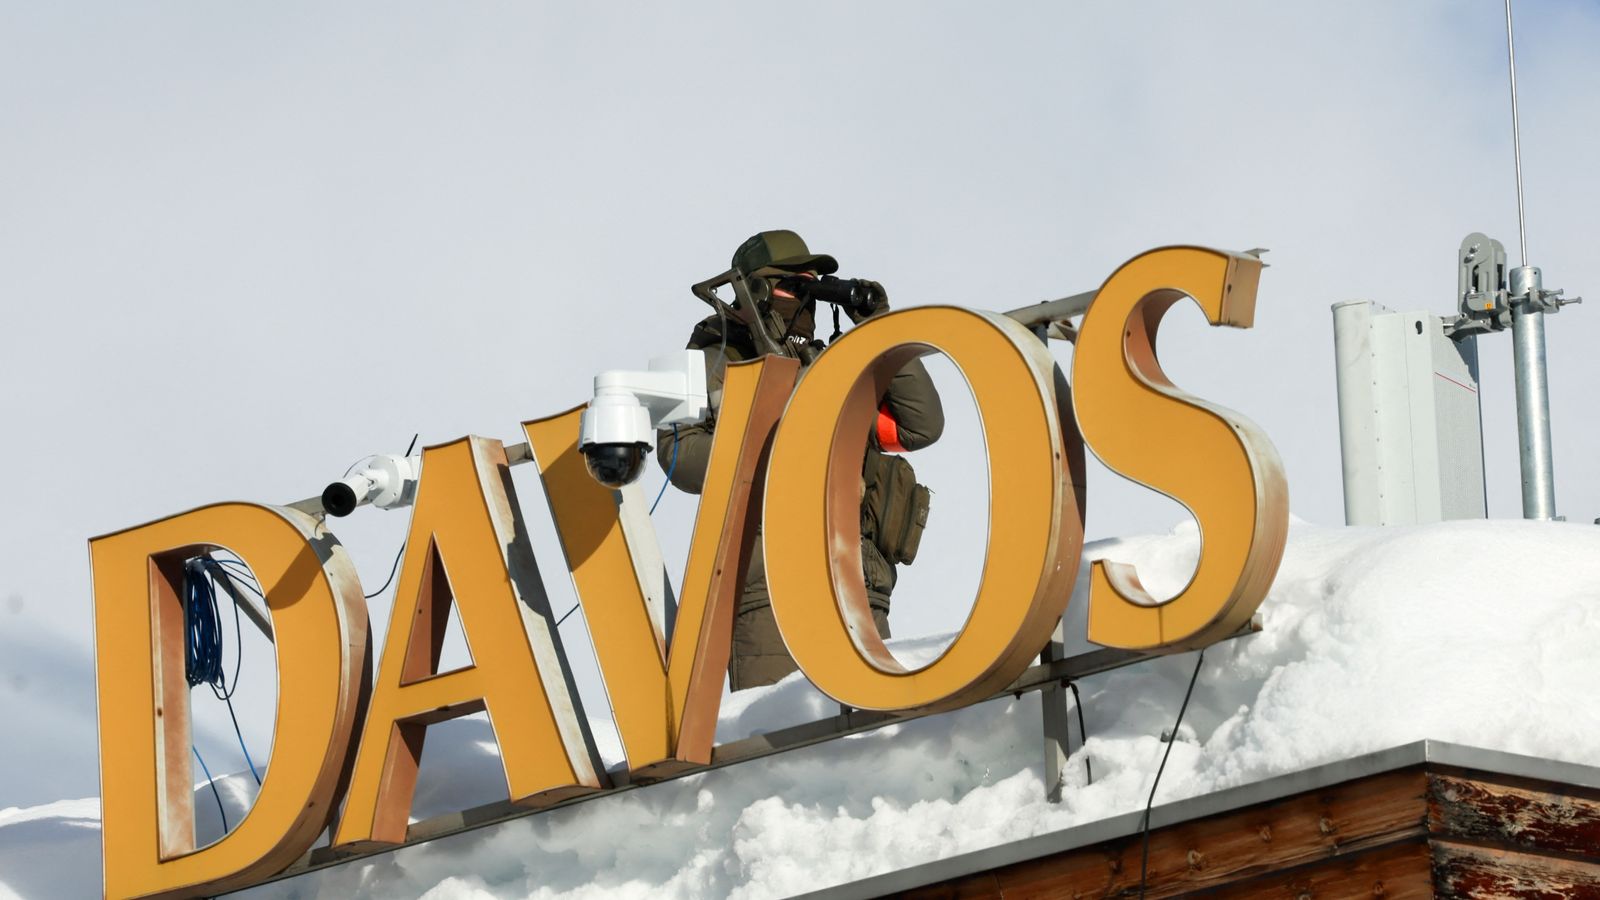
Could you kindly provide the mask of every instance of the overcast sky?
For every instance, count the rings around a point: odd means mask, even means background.
[[[0,518],[1,808],[97,793],[88,538],[214,501],[285,502],[315,494],[358,456],[477,434],[518,442],[520,422],[583,402],[596,370],[633,366],[680,345],[704,310],[687,286],[726,268],[733,247],[757,229],[793,228],[852,275],[882,280],[897,307],[943,302],[1001,310],[1094,288],[1126,258],[1163,243],[1270,248],[1254,330],[1212,329],[1187,305],[1163,329],[1162,359],[1180,386],[1252,417],[1275,442],[1287,468],[1295,514],[1323,524],[1343,521],[1329,305],[1351,298],[1448,314],[1454,307],[1456,245],[1471,230],[1498,236],[1518,263],[1503,12],[1498,0],[1408,3],[856,3],[567,5],[457,4],[0,4],[0,411],[6,515]],[[1592,142],[1600,130],[1600,5],[1524,0],[1517,9],[1529,253],[1551,286],[1600,297],[1594,213],[1600,199]],[[958,374],[936,365],[952,418],[945,442],[912,458],[936,495],[922,561],[904,571],[893,620],[900,635],[955,629],[965,617],[981,561],[984,451]],[[1600,426],[1592,420],[1600,310],[1579,305],[1548,322],[1558,511],[1581,523],[1600,517]],[[1490,515],[1520,516],[1509,334],[1481,342]],[[1182,510],[1097,468],[1089,488],[1089,536],[1170,530]],[[335,525],[371,591],[383,582],[405,530],[406,513],[363,510]],[[271,740],[271,648],[255,639],[246,645],[240,717],[259,762]],[[531,473],[516,477],[554,607],[563,612],[573,598]],[[225,714],[197,694],[198,747],[218,769],[242,769]],[[680,567],[694,499],[670,492],[655,516],[673,569]],[[562,629],[576,658],[588,651],[579,616]],[[370,602],[376,632],[388,623],[388,595]],[[588,700],[601,703],[586,662],[576,661]]]

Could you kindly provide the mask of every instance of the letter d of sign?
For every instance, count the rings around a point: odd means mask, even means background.
[[[295,510],[225,502],[90,540],[94,584],[105,896],[204,896],[253,883],[281,871],[311,847],[337,807],[340,783],[371,661],[366,608],[356,574],[342,547],[316,520]],[[181,595],[183,560],[223,547],[245,559],[261,585],[271,616],[277,661],[277,711],[269,764],[254,806],[232,832],[204,848],[195,848],[188,685],[185,679],[185,626]]]
[[[1104,283],[1082,324],[1072,365],[1076,415],[1086,443],[1109,468],[1184,503],[1200,525],[1201,551],[1194,577],[1174,599],[1158,603],[1142,586],[1132,565],[1101,560],[1092,564],[1087,637],[1097,644],[1130,649],[1194,649],[1222,639],[1246,624],[1266,594],[1281,560],[1287,532],[1287,487],[1277,452],[1263,433],[1239,414],[1183,392],[1166,377],[1156,355],[1156,332],[1165,313],[1186,296],[1196,300],[1212,324],[1251,328],[1262,262],[1253,257],[1193,247],[1171,247],[1150,251],[1127,262]]]
[[[1014,680],[1044,647],[1072,592],[1083,535],[1082,505],[1073,474],[1082,470],[1082,448],[1068,417],[1070,400],[1050,352],[1028,329],[1003,316],[949,307],[922,307],[870,319],[827,350],[802,378],[778,426],[768,469],[763,523],[766,570],[774,613],[787,647],[812,683],[842,704],[872,710],[934,710],[958,707],[990,696]],[[990,531],[977,598],[964,628],[939,660],[910,671],[893,658],[876,632],[866,597],[860,552],[861,466],[880,400],[894,375],[909,361],[934,349],[947,355],[966,377],[978,408],[987,449],[990,491]]]

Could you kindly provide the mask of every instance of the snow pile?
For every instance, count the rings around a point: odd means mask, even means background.
[[[1080,683],[1090,738],[1073,756],[1063,803],[1044,802],[1038,695],[1002,700],[556,810],[257,889],[250,897],[426,896],[430,898],[783,896],[1141,809],[1196,657],[1188,654],[1112,672]],[[1296,522],[1281,569],[1264,609],[1265,632],[1211,647],[1161,784],[1158,804],[1425,738],[1588,764],[1600,764],[1600,705],[1592,686],[1600,649],[1600,529],[1585,525],[1498,521],[1390,529],[1323,528]],[[96,803],[73,801],[0,814],[0,896],[91,896],[98,892]],[[434,729],[415,812],[420,818],[493,800],[505,790],[486,726],[462,720]],[[836,708],[797,676],[777,685],[727,698],[719,741],[834,714]],[[1152,591],[1174,593],[1188,580],[1200,543],[1192,524],[1165,535],[1099,542],[1084,554],[1133,562]],[[892,643],[907,662],[932,658],[944,641],[922,638]],[[254,786],[233,775],[221,781],[232,819]],[[608,764],[621,758],[608,722],[594,723]],[[196,803],[204,831],[214,827],[215,804],[204,785]],[[1069,633],[1083,633],[1083,573],[1069,616]],[[1084,757],[1092,762],[1094,783],[1085,784]]]

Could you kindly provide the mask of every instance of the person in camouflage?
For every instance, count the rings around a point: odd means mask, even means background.
[[[862,561],[869,600],[880,635],[888,639],[890,595],[896,582],[896,561],[910,562],[927,513],[927,490],[916,484],[908,462],[892,455],[928,446],[939,439],[945,423],[940,398],[922,362],[913,360],[894,377],[882,403],[863,463]],[[797,276],[812,278],[832,274],[839,267],[831,256],[811,254],[802,239],[792,231],[767,231],[751,237],[736,250],[731,265],[747,279],[769,279],[761,312],[774,311],[785,329],[779,340],[794,349],[803,361],[824,347],[814,336],[816,306],[778,285]],[[761,536],[759,530],[735,619],[729,674],[733,691],[774,683],[797,669],[779,634],[771,608],[764,570]],[[702,488],[715,426],[715,410],[708,422],[658,433],[657,459],[676,487],[697,495]],[[695,325],[687,347],[707,350],[708,391],[714,398],[720,396],[724,363],[755,358],[760,353],[748,326],[733,317],[711,316]],[[876,282],[862,282],[870,300],[863,309],[846,310],[856,324],[888,310],[887,293]],[[907,528],[915,531],[907,542]]]

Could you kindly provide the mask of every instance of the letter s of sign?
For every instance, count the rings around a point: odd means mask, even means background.
[[[342,546],[314,519],[296,510],[226,502],[92,539],[105,892],[109,898],[175,893],[202,897],[253,883],[278,872],[308,850],[328,824],[338,799],[339,783],[367,687],[371,655],[366,607],[354,569]],[[267,772],[253,807],[233,831],[204,848],[195,848],[189,695],[184,669],[185,626],[181,594],[183,560],[223,547],[249,561],[270,609],[277,656],[277,714]]]
[[[1098,644],[1129,649],[1185,650],[1207,646],[1244,626],[1267,593],[1282,556],[1287,532],[1288,500],[1284,472],[1273,445],[1259,429],[1237,413],[1183,392],[1165,376],[1156,355],[1156,331],[1165,313],[1186,296],[1196,300],[1212,324],[1251,328],[1261,264],[1256,257],[1193,247],[1171,247],[1149,251],[1125,263],[1103,285],[1083,321],[1074,354],[1073,377],[1076,416],[1087,445],[1109,468],[1184,503],[1200,525],[1201,551],[1195,575],[1176,597],[1161,603],[1144,590],[1132,565],[1104,560],[1093,563],[1089,596],[1088,639]]]

